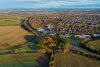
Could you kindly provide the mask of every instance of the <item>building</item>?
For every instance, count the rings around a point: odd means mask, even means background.
[[[41,32],[42,32],[46,31],[41,27],[41,28],[36,29]]]
[[[74,37],[74,34],[65,34],[65,37]]]
[[[96,37],[100,37],[100,34],[94,34],[91,36]]]
[[[82,38],[91,38],[91,35],[87,35],[83,34],[84,35],[75,35],[75,37]]]
[[[47,24],[48,29],[51,29],[55,27],[51,24]]]

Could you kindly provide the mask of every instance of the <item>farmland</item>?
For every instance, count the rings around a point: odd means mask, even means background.
[[[0,26],[15,26],[20,25],[20,20],[10,19],[0,19]]]
[[[16,15],[17,14],[5,13],[0,13],[0,26],[15,26],[20,25],[20,21],[21,17]]]
[[[61,12],[61,15],[58,11],[58,13],[54,12],[48,12],[47,10],[46,14],[44,10],[44,12],[38,12],[32,11],[34,12],[16,12],[0,13],[0,66],[3,67],[49,67],[44,64],[49,65],[48,62],[50,62],[49,58],[43,56],[46,56],[44,55],[52,56],[52,55],[54,51],[54,61],[52,60],[50,61],[53,61],[55,66],[53,67],[99,67],[100,65],[100,61],[95,58],[92,58],[88,56],[72,53],[71,49],[72,47],[76,47],[78,48],[80,44],[80,39],[70,35],[72,34],[72,35],[77,34],[88,34],[99,33],[100,31],[100,26],[99,22],[100,18],[100,15],[94,15],[93,13],[93,16],[89,14],[81,14],[75,15],[69,12],[70,13],[65,12]],[[100,49],[100,45],[99,44],[100,40],[93,40],[95,41],[91,41],[86,45],[94,46],[96,49]],[[42,36],[35,36],[38,38],[33,40],[34,37],[34,31],[36,33],[39,32],[39,35],[44,35]],[[51,28],[46,29],[48,24],[53,26],[48,26],[50,27],[54,26],[53,29]],[[38,28],[42,28],[43,26],[44,31],[39,31]],[[36,31],[31,27],[37,28]],[[54,45],[57,49],[58,50],[54,49],[53,48]],[[43,59],[41,61],[41,57],[45,59]],[[23,23],[20,21],[24,20]],[[60,35],[56,35],[55,33],[59,34]],[[86,50],[86,52],[83,50],[86,54],[87,52]],[[65,37],[65,36],[69,36],[70,37]],[[65,34],[69,34],[69,35],[65,35]],[[64,48],[65,50],[65,51],[63,50]],[[80,19],[85,19],[83,20]],[[94,21],[91,20],[93,19]],[[51,35],[48,34],[53,34]],[[50,54],[51,52],[52,54]],[[39,40],[40,39],[42,40]],[[38,41],[35,41],[36,40]],[[37,48],[39,49],[36,49]],[[48,55],[49,54],[51,55]],[[38,66],[35,66],[36,65]]]
[[[97,50],[100,50],[100,40],[94,40],[89,42],[88,41],[87,46],[91,47],[91,46]]]
[[[55,67],[99,67],[100,65],[100,61],[92,60],[94,59],[89,58],[79,55],[71,53],[67,54],[69,55],[65,54],[59,53],[55,55]]]
[[[27,35],[34,35],[30,33],[26,31],[25,32],[22,28],[21,30],[21,27],[17,26],[0,26],[0,49],[4,49],[16,46],[24,44],[24,43],[28,41],[25,39],[26,34]]]
[[[39,63],[35,60],[38,60],[41,55],[37,53],[32,53],[30,54],[12,54],[4,55],[0,55],[0,67],[36,67],[34,66],[38,64]]]

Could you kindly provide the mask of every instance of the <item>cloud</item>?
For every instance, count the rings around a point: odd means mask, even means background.
[[[34,1],[36,0],[30,0],[33,1],[33,7],[34,6],[39,7],[62,7],[67,6],[65,7],[70,6],[75,6],[80,5],[78,6],[82,5],[85,6],[83,5],[87,5],[91,4],[89,5],[94,4],[100,4],[97,0],[96,1],[92,0],[40,0],[36,1],[38,0]],[[34,2],[38,2],[36,3],[34,3]]]
[[[2,2],[4,3],[0,3],[1,4],[5,4],[6,3],[7,4],[8,2],[8,5],[13,6],[11,7],[17,6],[15,7],[20,7],[25,8],[23,7],[28,8],[57,8],[66,7],[64,8],[71,7],[89,7],[89,4],[91,6],[92,5],[94,7],[100,7],[100,0],[10,0],[12,2],[9,3],[9,0],[1,0],[3,1],[0,1],[1,2]],[[11,5],[11,3],[12,3],[12,4]],[[7,5],[5,5],[5,6],[6,6]]]
[[[26,2],[32,1],[30,2],[37,1],[43,1],[41,0],[14,0],[17,1],[21,1],[25,2],[28,1]]]
[[[32,2],[34,5],[34,3],[43,5],[45,4],[52,5],[50,6],[55,5],[53,6],[58,5],[66,5],[64,4],[73,5],[77,4],[75,5],[82,4],[80,5],[87,4],[94,4],[100,2],[99,0],[17,0],[15,1],[28,2]],[[36,3],[36,2],[37,2],[38,3]]]

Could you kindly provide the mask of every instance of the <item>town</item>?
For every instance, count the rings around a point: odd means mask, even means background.
[[[94,11],[77,11],[79,12],[74,11],[70,11],[62,12],[64,11],[59,12],[53,11],[30,11],[22,12],[24,11],[19,12],[15,11],[14,13],[10,14],[10,12],[0,14],[2,19],[0,21],[1,21],[0,26],[0,50],[0,65],[2,65],[2,67],[6,67],[9,65],[11,67],[23,67],[24,64],[24,67],[75,67],[81,67],[80,64],[84,67],[87,67],[93,65],[93,67],[99,67],[100,57],[100,15],[98,12],[100,11],[98,11],[94,13]],[[3,66],[6,65],[8,65],[7,66]]]

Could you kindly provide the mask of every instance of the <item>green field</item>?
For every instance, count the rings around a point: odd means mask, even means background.
[[[20,19],[1,19],[0,17],[0,26],[13,26],[20,25]]]
[[[36,62],[32,61],[34,62],[23,62],[14,64],[4,63],[0,63],[0,67],[35,67]]]
[[[22,54],[12,54],[4,55],[0,55],[0,67],[36,67],[34,66],[38,64],[39,63],[35,60],[38,60],[41,55],[37,53],[30,53],[24,54],[26,53]]]
[[[91,41],[87,43],[87,46],[91,47],[91,46],[97,50],[100,50],[100,40],[93,40],[95,41]]]

